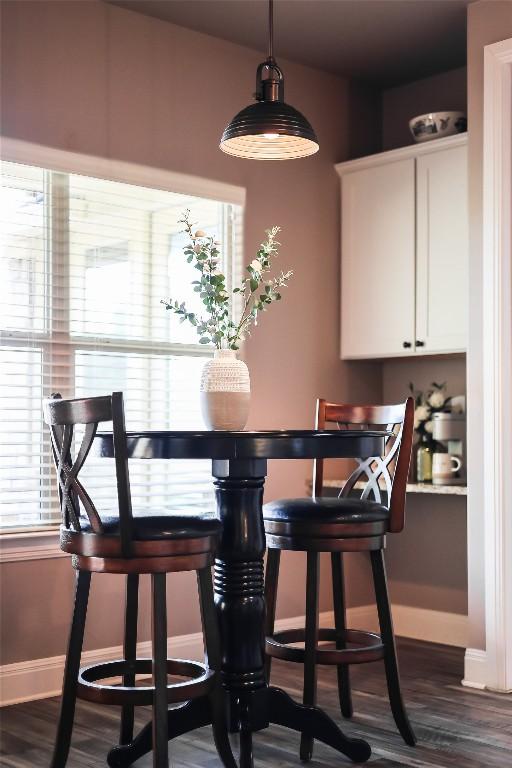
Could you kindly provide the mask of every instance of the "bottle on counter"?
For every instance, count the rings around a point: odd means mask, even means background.
[[[432,482],[432,472],[433,442],[424,436],[423,436],[418,445],[417,452],[417,470],[416,474],[418,483],[428,483]]]

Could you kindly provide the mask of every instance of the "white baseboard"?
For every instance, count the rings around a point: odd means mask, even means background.
[[[403,637],[459,647],[466,647],[468,639],[468,619],[465,615],[419,608],[405,605],[392,604],[392,612],[395,635]],[[360,628],[375,632],[379,631],[377,611],[375,605],[366,605],[348,609],[348,622],[352,628]]]
[[[400,605],[393,605],[392,609],[395,633],[399,636],[464,648],[468,645],[468,617],[465,615]]]
[[[65,661],[65,656],[57,656],[0,666],[0,707],[60,695]],[[201,632],[168,639],[168,657],[203,660],[203,641]],[[123,658],[122,646],[113,647],[83,652],[81,662],[83,666]],[[150,641],[137,644],[137,658],[151,658],[152,646]]]
[[[8,705],[60,695],[65,656],[57,656],[0,666],[0,707]],[[467,617],[461,615],[421,609],[408,606],[394,605],[392,609],[396,635],[433,642],[465,647],[467,640]],[[176,658],[203,659],[202,633],[195,633],[168,639],[168,656]],[[379,631],[375,605],[364,605],[348,609],[347,622],[351,628]],[[122,646],[83,652],[81,665],[87,665],[122,658]],[[276,630],[281,631],[303,625],[305,617],[292,617],[276,621]],[[469,660],[472,670],[482,669],[481,651],[467,651],[465,664],[468,665],[468,654],[473,654]],[[151,642],[144,642],[137,645],[137,655],[142,658],[151,656]],[[333,626],[333,612],[320,613],[320,626]],[[467,666],[464,684],[471,685],[469,681],[482,679]],[[486,687],[476,683],[473,687]]]
[[[468,648],[465,653],[464,668],[464,678],[462,681],[462,686],[479,689],[485,689],[487,686],[486,682],[488,678],[487,673],[487,655],[485,651],[477,649]]]

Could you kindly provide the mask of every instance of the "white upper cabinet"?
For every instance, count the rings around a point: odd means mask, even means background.
[[[417,318],[416,335],[419,342],[423,342],[426,352],[440,352],[465,350],[467,342],[468,279],[467,147],[459,146],[423,155],[417,158],[417,244],[416,261],[417,277],[416,296]]]
[[[337,170],[341,177],[341,356],[346,359],[391,357],[464,351],[466,346],[468,233],[467,210],[467,150],[465,135],[384,153],[338,165]]]
[[[415,168],[413,159],[406,159],[352,172],[342,177],[342,227],[341,342],[342,357],[354,358],[363,357],[394,356],[404,351],[404,341],[412,345],[414,338],[415,308],[415,267],[413,258],[415,243]]]

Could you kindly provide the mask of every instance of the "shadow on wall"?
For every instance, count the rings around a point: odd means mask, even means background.
[[[383,115],[381,91],[372,85],[350,80],[348,92],[349,114],[349,157],[353,159],[381,152],[383,145]],[[357,121],[353,118],[357,115]]]

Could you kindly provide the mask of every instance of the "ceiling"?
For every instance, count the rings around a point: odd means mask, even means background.
[[[290,59],[337,74],[372,81],[381,86],[397,85],[464,65],[466,57],[466,7],[473,0],[275,0],[275,56]],[[105,0],[116,5],[240,44],[264,52],[267,44],[267,0]]]

